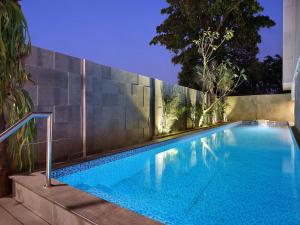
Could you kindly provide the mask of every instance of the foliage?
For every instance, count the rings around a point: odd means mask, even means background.
[[[30,76],[25,70],[25,59],[30,53],[31,46],[28,31],[27,24],[17,0],[0,0],[0,21],[1,25],[0,36],[0,77],[1,81],[0,86],[0,115],[2,120],[5,120],[7,127],[12,125],[20,119],[32,112],[34,106],[29,94],[24,89],[24,84],[30,80]],[[24,127],[15,135],[9,139],[8,149],[11,157],[18,170],[28,169],[31,170],[33,166],[32,158],[33,156],[32,149],[29,142],[35,137],[35,127],[33,121]],[[2,131],[6,127],[0,127]]]
[[[186,108],[186,112],[187,118],[189,118],[192,122],[192,127],[195,128],[199,122],[199,121],[201,117],[201,105],[198,100],[197,102],[196,100],[195,104],[189,103],[187,104]]]
[[[203,32],[199,37],[199,39],[194,41],[194,43],[197,47],[200,58],[200,64],[196,66],[195,70],[197,75],[195,83],[198,83],[201,88],[203,93],[202,100],[202,116],[199,125],[208,125],[212,122],[213,109],[220,109],[220,104],[224,103],[224,98],[227,96],[246,79],[245,71],[244,69],[240,70],[239,67],[234,64],[228,59],[224,60],[219,63],[216,59],[216,53],[220,47],[224,45],[232,39],[234,35],[233,30],[226,30],[222,37],[219,32],[208,30]]]
[[[159,131],[163,134],[170,133],[174,124],[180,117],[184,112],[184,107],[180,107],[181,100],[179,94],[177,86],[165,84],[162,87],[162,110],[163,110],[161,122],[161,131]]]
[[[224,119],[225,113],[225,109],[227,105],[224,99],[223,100],[217,101],[213,110],[213,122],[221,122],[225,121],[225,117]]]
[[[259,94],[278,94],[283,92],[282,85],[282,57],[279,55],[275,55],[274,57],[270,56],[266,56],[263,61],[256,61],[251,64],[251,70],[247,73],[249,82],[246,82],[237,89],[234,94],[236,95]]]
[[[236,37],[220,47],[218,51],[215,55],[215,60],[220,62],[224,59],[228,59],[232,62],[240,67],[245,69],[248,74],[251,69],[251,64],[256,61],[256,56],[259,50],[258,45],[261,41],[261,37],[259,33],[260,29],[265,27],[269,28],[276,24],[269,17],[261,14],[263,9],[257,0],[167,0],[168,6],[162,9],[161,12],[166,18],[163,23],[156,28],[157,34],[149,43],[155,45],[160,44],[166,47],[166,49],[175,54],[172,60],[173,63],[182,65],[182,69],[179,75],[179,82],[182,85],[201,90],[199,84],[194,82],[197,76],[194,72],[194,68],[199,62],[197,46],[191,44],[193,40],[197,39],[201,33],[209,28],[220,33],[224,33],[227,27],[232,28]]]
[[[282,91],[282,57],[279,55],[275,55],[275,57],[267,56],[265,58],[261,64],[262,64],[262,73],[263,75],[257,79],[256,80],[256,86],[257,92],[264,90],[264,93],[270,94],[281,93]]]

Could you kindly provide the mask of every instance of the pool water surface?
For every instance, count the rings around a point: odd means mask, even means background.
[[[201,133],[176,140],[133,151],[129,154],[122,154],[91,162],[62,169],[54,172],[54,178],[76,188],[166,224],[244,224],[300,224],[300,167],[299,150],[294,141],[289,127],[268,127],[256,125],[243,125],[239,124],[216,129],[210,132]]]

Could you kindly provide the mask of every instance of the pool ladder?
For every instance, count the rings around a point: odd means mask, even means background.
[[[52,139],[53,121],[53,117],[52,113],[48,112],[44,112],[40,113],[41,112],[34,112],[36,113],[31,113],[20,120],[12,126],[7,129],[2,133],[0,135],[0,143],[2,142],[15,133],[21,128],[25,125],[31,120],[34,119],[38,119],[42,118],[47,120],[47,136],[46,157],[46,182],[45,187],[49,187],[51,186],[51,182],[52,162]]]

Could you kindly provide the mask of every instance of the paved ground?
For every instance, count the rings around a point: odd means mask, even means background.
[[[30,211],[21,204],[15,201],[13,198],[9,197],[4,197],[6,198],[0,198],[0,225],[49,225],[49,224],[39,217]]]

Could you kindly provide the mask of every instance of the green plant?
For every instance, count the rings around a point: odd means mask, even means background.
[[[223,100],[219,100],[215,105],[213,111],[213,119],[214,117],[213,121],[216,122],[222,122],[226,119],[224,117],[225,111],[225,109],[227,105],[225,101]]]
[[[189,118],[190,119],[192,123],[192,127],[195,128],[197,126],[197,122],[199,122],[201,115],[201,104],[197,100],[194,104],[190,103],[186,106],[186,112],[187,118]]]
[[[164,84],[161,89],[162,95],[162,108],[163,112],[162,113],[161,124],[161,128],[160,133],[164,134],[169,133],[170,133],[175,122],[177,121],[184,110],[183,108],[179,107],[180,103],[180,97],[178,93],[178,89],[174,86],[172,85]]]
[[[195,70],[196,76],[196,80],[202,88],[202,109],[201,118],[199,122],[199,126],[210,125],[213,121],[212,117],[214,108],[220,108],[220,105],[225,102],[224,99],[227,96],[246,79],[245,71],[244,69],[240,70],[240,68],[234,64],[228,59],[224,60],[219,63],[215,59],[218,49],[233,38],[234,34],[232,30],[227,29],[222,37],[219,32],[208,30],[203,32],[200,36],[199,39],[194,41],[195,45],[197,46],[200,57],[200,63],[196,66]]]
[[[26,21],[17,0],[0,0],[0,23],[1,25],[0,36],[0,117],[1,123],[0,132],[12,125],[20,119],[32,112],[34,107],[33,103],[28,93],[24,88],[25,83],[30,81],[30,76],[25,69],[25,59],[30,53],[31,45]],[[34,137],[36,132],[34,121],[31,121],[14,135],[8,139],[8,145],[2,143],[0,147],[0,155],[6,155],[6,146],[12,161],[12,167],[17,170],[32,170],[33,166],[33,150],[30,144]],[[0,157],[0,170],[7,170],[7,163],[3,161],[5,157]],[[0,171],[0,173],[8,173],[6,172]]]

